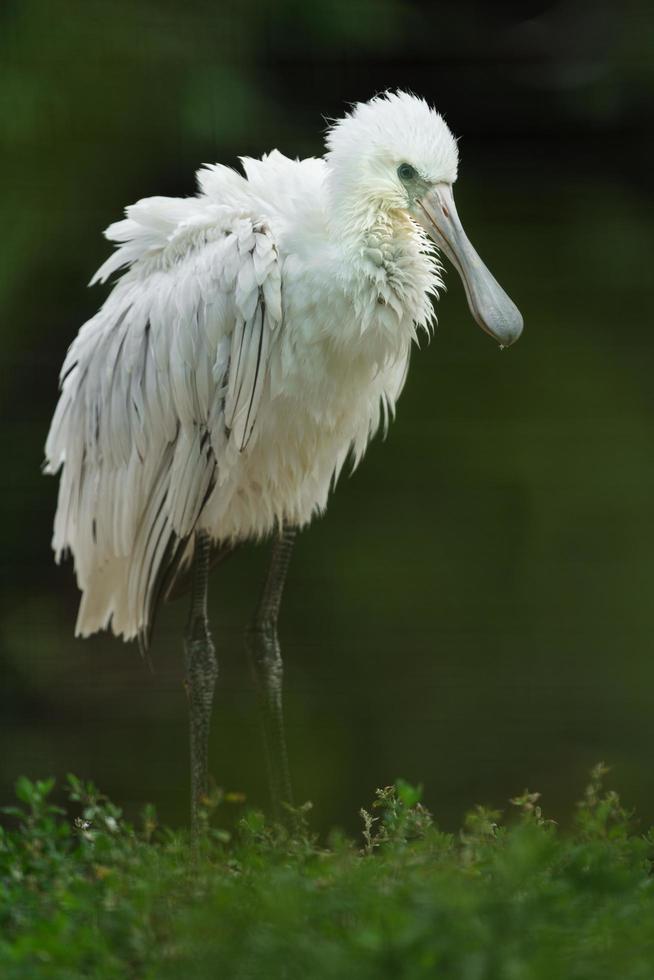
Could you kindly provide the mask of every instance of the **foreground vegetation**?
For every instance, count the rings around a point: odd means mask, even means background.
[[[18,806],[4,809],[11,827],[0,833],[0,975],[6,980],[94,978],[316,978],[446,978],[450,980],[650,980],[654,975],[654,834],[638,833],[615,793],[602,789],[603,767],[597,766],[576,813],[573,828],[565,834],[543,817],[535,795],[527,792],[513,801],[513,817],[504,825],[498,812],[478,807],[468,815],[458,836],[441,833],[419,801],[419,791],[403,782],[379,791],[370,811],[362,810],[363,836],[358,844],[336,834],[322,847],[308,830],[306,807],[290,814],[293,831],[267,826],[260,813],[246,812],[231,835],[214,827],[223,810],[216,806],[204,844],[194,853],[185,835],[158,827],[154,811],[148,808],[138,829],[124,822],[120,810],[91,785],[69,776],[67,793],[79,816],[73,818],[49,801],[54,782],[17,782]]]

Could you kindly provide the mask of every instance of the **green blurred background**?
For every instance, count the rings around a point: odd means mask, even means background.
[[[131,813],[145,800],[155,800],[166,820],[184,821],[187,807],[186,705],[182,688],[181,633],[186,616],[185,600],[168,606],[160,621],[150,674],[135,649],[104,635],[82,643],[72,636],[78,598],[70,566],[55,568],[49,546],[57,485],[39,471],[64,350],[107,291],[84,286],[109,251],[99,232],[142,195],[191,195],[198,165],[278,148],[290,155],[321,155],[324,119],[386,87],[410,88],[434,102],[462,140],[457,203],[471,239],[525,314],[525,336],[504,355],[472,323],[458,279],[450,272],[434,341],[416,356],[388,440],[375,442],[357,474],[341,481],[327,516],[301,535],[280,623],[285,657],[288,734],[297,797],[315,801],[317,825],[352,824],[357,807],[398,774],[425,784],[426,801],[447,828],[475,801],[500,805],[526,785],[541,792],[552,816],[568,813],[588,768],[600,758],[615,766],[614,782],[648,821],[654,819],[654,587],[652,319],[652,114],[654,42],[649,4],[446,2],[421,5],[397,0],[353,0],[328,3],[134,0],[4,0],[0,15],[2,257],[0,262],[3,538],[0,613],[0,797],[5,800],[16,777],[75,772],[94,779]],[[265,781],[254,699],[241,639],[265,566],[265,548],[244,549],[212,576],[211,613],[221,661],[211,765],[219,783],[265,804]]]

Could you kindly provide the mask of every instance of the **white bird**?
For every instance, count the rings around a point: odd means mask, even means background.
[[[147,645],[157,604],[193,566],[192,610],[185,643],[191,709],[192,817],[197,830],[200,801],[207,788],[207,736],[217,668],[205,611],[210,552],[221,556],[242,541],[274,535],[273,560],[249,642],[259,674],[270,739],[269,768],[275,805],[290,795],[281,719],[281,660],[276,630],[277,611],[294,533],[326,508],[329,492],[348,457],[358,464],[372,436],[392,415],[406,377],[411,346],[419,330],[430,330],[434,317],[432,301],[443,284],[438,249],[443,250],[462,276],[473,317],[504,347],[514,342],[523,328],[520,313],[483,264],[462,230],[451,190],[457,176],[458,146],[443,118],[421,98],[398,91],[373,98],[330,126],[323,159],[290,160],[276,150],[258,160],[241,158],[245,176],[223,165],[204,166],[198,173],[199,193],[189,198],[152,197],[138,201],[104,234],[119,246],[91,280],[97,283],[124,269],[100,311],[85,324],[70,347],[61,372],[61,393],[46,444],[46,472],[61,474],[53,543],[57,559],[72,551],[81,599],[75,634],[86,636],[104,628]]]

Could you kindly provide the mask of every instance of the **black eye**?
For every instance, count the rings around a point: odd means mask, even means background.
[[[397,172],[399,176],[402,180],[407,181],[413,179],[416,175],[416,171],[414,167],[406,163],[402,163],[398,168]]]

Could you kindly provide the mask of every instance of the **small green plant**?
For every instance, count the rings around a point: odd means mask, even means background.
[[[212,977],[328,980],[393,978],[471,980],[650,980],[654,958],[654,832],[642,834],[614,791],[605,788],[606,766],[595,767],[567,833],[544,816],[538,794],[527,790],[514,798],[507,819],[497,810],[477,806],[466,816],[459,835],[444,834],[421,802],[421,789],[401,780],[378,791],[371,807],[362,810],[363,827],[360,845],[335,832],[325,847],[310,829],[308,805],[290,811],[284,827],[269,824],[260,812],[244,809],[231,834],[219,826],[226,807],[244,805],[239,795],[216,792],[207,803],[207,833],[199,849],[192,847],[187,834],[162,828],[152,807],[146,807],[136,827],[126,822],[121,811],[91,783],[68,776],[66,809],[52,802],[53,780],[17,781],[16,803],[3,809],[6,827],[0,831],[0,977],[4,980],[127,980],[201,980]]]
[[[376,791],[376,798],[372,805],[373,809],[379,811],[379,816],[375,816],[363,808],[359,811],[363,822],[364,852],[371,855],[375,848],[391,843],[398,848],[414,840],[421,840],[433,825],[431,814],[421,805],[422,786],[414,786],[399,778],[395,784]]]

